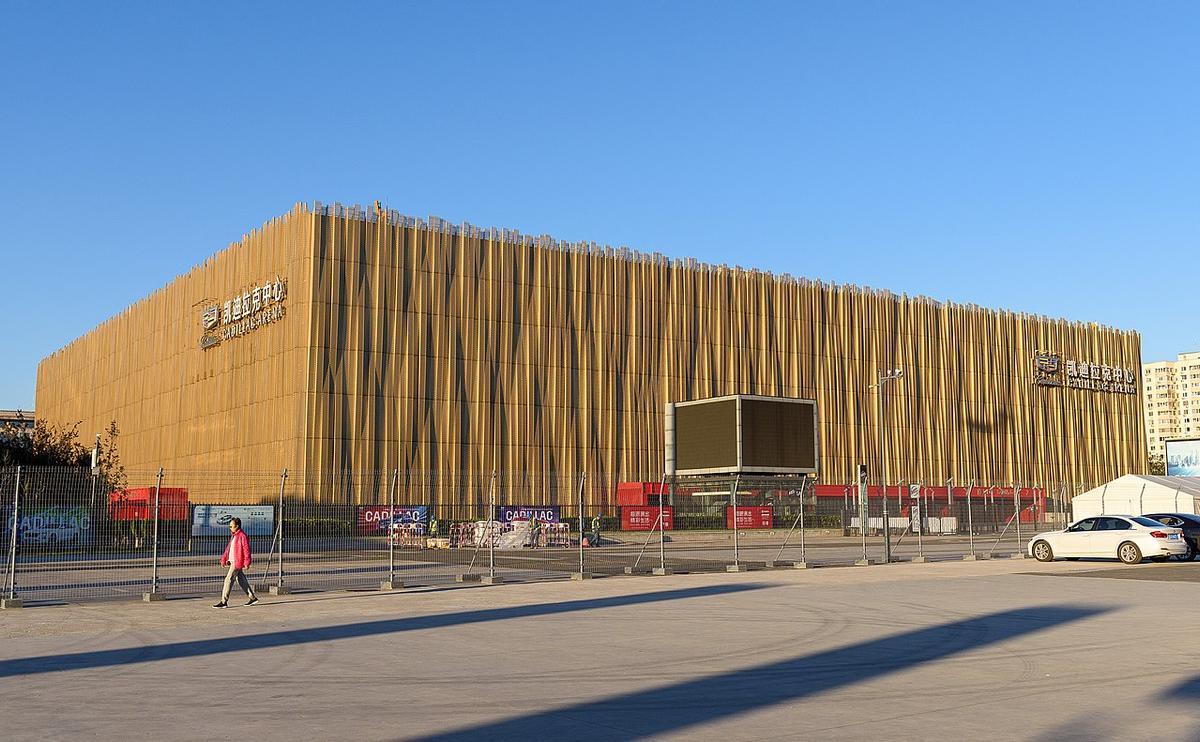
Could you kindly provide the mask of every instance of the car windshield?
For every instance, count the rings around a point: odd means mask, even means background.
[[[1153,527],[1161,527],[1163,524],[1150,518],[1138,516],[1131,519],[1136,523],[1144,526]]]

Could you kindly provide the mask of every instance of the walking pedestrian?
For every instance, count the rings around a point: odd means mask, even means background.
[[[228,572],[225,578],[221,600],[212,607],[219,608],[226,608],[234,580],[236,580],[240,588],[245,591],[249,599],[245,606],[253,605],[259,601],[243,571],[251,565],[251,551],[248,537],[241,528],[241,518],[233,517],[229,524],[231,536],[219,563],[223,566],[228,565]]]

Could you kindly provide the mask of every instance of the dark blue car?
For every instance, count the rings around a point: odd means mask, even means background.
[[[1192,561],[1200,551],[1200,515],[1181,513],[1160,513],[1156,514],[1147,514],[1143,516],[1154,520],[1168,526],[1181,528],[1189,549],[1187,555],[1178,558],[1185,561]]]

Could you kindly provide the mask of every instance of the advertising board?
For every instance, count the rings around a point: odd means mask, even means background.
[[[274,506],[270,505],[247,506],[239,505],[196,505],[193,511],[191,532],[192,536],[229,536],[229,521],[235,517],[240,518],[242,530],[249,536],[271,536],[274,531]]]
[[[536,519],[542,522],[556,523],[560,521],[560,506],[496,506],[496,520],[502,523],[510,523],[514,521]]]
[[[773,527],[773,511],[771,506],[737,506],[737,529],[769,529]],[[732,529],[734,525],[732,506],[726,506],[726,528]]]
[[[621,531],[648,531],[657,529],[657,523],[660,508],[656,506],[624,506],[620,508],[621,518]],[[662,530],[673,530],[673,507],[667,506],[662,508]]]
[[[356,521],[358,534],[385,534],[389,528],[389,524],[393,521],[398,524],[411,523],[426,524],[428,517],[428,506],[423,505],[415,506],[395,506],[391,508],[393,516],[389,517],[389,506],[385,505],[381,506],[358,506]]]
[[[1169,440],[1165,442],[1166,452],[1166,476],[1177,476],[1200,477],[1200,439],[1188,439],[1186,440]]]
[[[90,509],[85,506],[47,506],[43,507],[21,508],[18,526],[18,544],[43,544],[48,545],[65,544],[84,545],[93,543],[93,520]],[[12,521],[12,508],[8,507],[4,519],[6,533],[11,533]]]

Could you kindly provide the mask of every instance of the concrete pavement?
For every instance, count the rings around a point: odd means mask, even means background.
[[[1200,663],[1193,647],[1200,620],[1188,607],[1200,596],[1198,583],[1152,579],[1081,579],[1070,574],[1126,569],[1115,564],[999,561],[849,568],[543,583],[391,593],[328,593],[267,599],[261,606],[216,610],[199,600],[54,606],[0,613],[0,726],[6,739],[145,738],[367,739],[666,738],[713,739],[1099,739],[1200,736]],[[1144,565],[1147,570],[1199,570],[1200,564]]]

